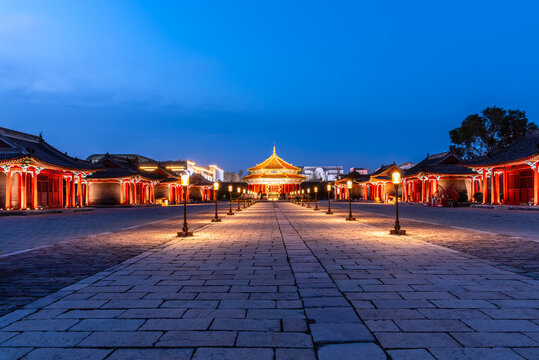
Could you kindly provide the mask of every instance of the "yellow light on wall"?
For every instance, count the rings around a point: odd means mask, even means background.
[[[318,191],[318,187],[315,186],[314,188],[314,192],[317,193]]]
[[[301,192],[303,195],[305,191],[304,190],[303,188],[301,191]]]
[[[243,191],[244,195],[246,192],[246,190],[244,188]]]
[[[181,176],[181,185],[184,186],[189,186],[189,174],[187,173],[183,173]]]
[[[347,187],[348,189],[352,189],[352,186],[353,184],[351,180],[348,180],[347,183]]]
[[[219,190],[219,186],[220,186],[219,182],[214,182],[213,186],[215,191]]]
[[[392,173],[392,180],[393,184],[399,184],[401,179],[401,175],[400,172],[397,171]]]
[[[233,191],[233,186],[231,185],[228,186],[228,191],[231,192]]]
[[[332,188],[332,185],[331,184],[327,184],[327,191],[330,192]]]
[[[237,189],[237,193],[241,193],[241,187],[238,187]]]
[[[308,194],[310,194],[310,188],[308,188],[307,191]]]

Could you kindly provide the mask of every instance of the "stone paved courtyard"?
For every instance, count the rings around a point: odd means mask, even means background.
[[[0,318],[0,358],[58,359],[142,359],[146,358],[199,359],[410,359],[539,359],[539,282],[504,265],[434,243],[418,228],[405,237],[390,237],[382,220],[345,222],[340,213],[332,216],[286,203],[260,203],[220,223],[203,226],[193,238],[175,239],[171,225],[165,222],[150,229],[142,228],[137,236],[162,236],[161,245],[31,303]],[[448,229],[438,226],[429,230],[433,236]],[[128,238],[134,234],[115,233],[110,235]],[[487,241],[491,235],[483,233],[480,240]]]

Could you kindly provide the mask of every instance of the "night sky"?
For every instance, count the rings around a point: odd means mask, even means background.
[[[257,1],[21,1],[0,1],[0,126],[42,135],[49,143],[72,155],[84,158],[93,153],[136,153],[160,160],[186,158],[203,165],[216,164],[226,170],[244,169],[269,157],[275,141],[278,154],[296,165],[336,165],[375,168],[384,163],[422,160],[426,154],[448,150],[448,131],[459,125],[466,116],[492,105],[525,110],[530,120],[539,123],[539,1],[507,1]]]

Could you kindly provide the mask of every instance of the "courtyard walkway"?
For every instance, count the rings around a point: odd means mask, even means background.
[[[205,226],[191,238],[170,241],[17,310],[0,318],[0,359],[49,359],[155,359],[335,359],[535,359],[539,358],[539,281],[488,261],[425,241],[418,236],[390,237],[384,229],[359,222],[345,222],[342,216],[330,216],[286,203],[260,203],[222,222]]]

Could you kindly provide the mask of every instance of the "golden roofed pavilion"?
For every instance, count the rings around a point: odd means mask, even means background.
[[[268,200],[277,200],[283,195],[285,196],[291,192],[298,190],[301,183],[307,178],[299,173],[301,169],[285,161],[277,155],[274,146],[272,155],[261,163],[247,170],[251,173],[242,178],[249,184],[249,190],[254,191],[263,196],[266,196]]]

